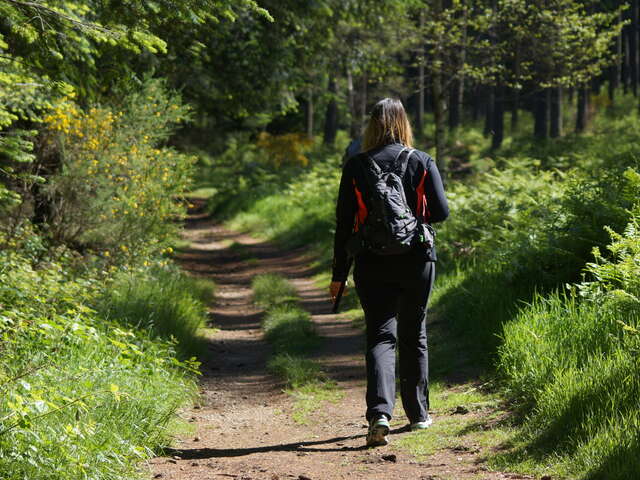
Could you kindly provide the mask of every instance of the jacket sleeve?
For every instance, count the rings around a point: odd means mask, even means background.
[[[427,199],[428,219],[429,223],[441,222],[449,216],[449,209],[441,177],[434,160],[428,162],[428,169],[425,181],[425,194]]]
[[[352,168],[353,160],[347,162],[343,170],[339,190],[336,208],[336,226],[334,240],[334,251],[332,277],[332,281],[346,281],[348,274],[348,257],[346,249],[346,245],[352,233],[357,209],[357,201],[354,194]]]

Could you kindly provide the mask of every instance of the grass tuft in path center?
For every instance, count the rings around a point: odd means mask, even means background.
[[[324,401],[337,402],[342,396],[335,383],[328,379],[318,363],[306,357],[320,345],[320,339],[315,331],[310,314],[299,306],[295,287],[283,277],[275,274],[258,275],[253,281],[252,285],[255,303],[265,309],[262,325],[266,340],[273,346],[273,354],[268,363],[268,369],[285,382],[287,393],[295,398],[293,418],[297,423],[306,424],[313,409]]]

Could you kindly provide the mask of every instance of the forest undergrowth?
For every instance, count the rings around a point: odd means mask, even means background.
[[[452,217],[438,228],[439,274],[431,308],[447,325],[453,339],[463,345],[467,355],[495,377],[503,398],[511,403],[515,428],[489,462],[496,468],[532,473],[550,473],[569,478],[627,479],[640,469],[636,459],[640,457],[637,361],[639,300],[638,284],[640,175],[637,159],[640,121],[635,113],[597,116],[589,135],[568,135],[544,146],[520,134],[506,139],[503,151],[490,155],[486,141],[474,128],[460,134],[455,148],[464,152],[476,169],[466,177],[450,179],[447,185]],[[242,204],[227,203],[222,189],[210,201],[212,210],[224,214],[233,228],[245,230],[288,246],[306,246],[316,251],[319,264],[328,269],[332,251],[334,204],[340,172],[341,152],[311,146],[308,169],[259,170],[261,190],[251,189],[252,175],[247,168],[241,181],[247,188]],[[225,155],[248,160],[248,165],[267,153],[257,147],[233,143]],[[357,300],[352,297],[347,308],[357,308]],[[273,183],[263,181],[273,174]]]

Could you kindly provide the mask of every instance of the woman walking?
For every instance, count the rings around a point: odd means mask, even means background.
[[[343,169],[336,211],[337,223],[335,233],[333,271],[330,293],[333,301],[347,279],[351,256],[355,261],[354,272],[355,287],[365,314],[366,332],[367,407],[366,415],[369,425],[367,446],[385,445],[394,408],[396,380],[395,373],[396,345],[399,351],[399,372],[402,403],[412,429],[422,429],[430,426],[428,390],[428,355],[425,323],[427,302],[434,280],[435,251],[431,243],[430,230],[426,225],[446,219],[449,212],[440,175],[432,158],[424,152],[412,149],[412,130],[402,103],[398,100],[386,98],[374,105],[364,136],[363,152],[348,159]]]

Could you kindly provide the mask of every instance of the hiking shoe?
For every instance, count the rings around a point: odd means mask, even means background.
[[[389,432],[389,422],[383,414],[382,416],[375,418],[370,421],[369,428],[366,440],[366,444],[368,447],[379,446],[384,446],[388,444],[387,436]]]
[[[433,422],[432,418],[427,414],[427,418],[423,421],[415,422],[410,424],[410,430],[412,431],[423,430],[428,428]]]

